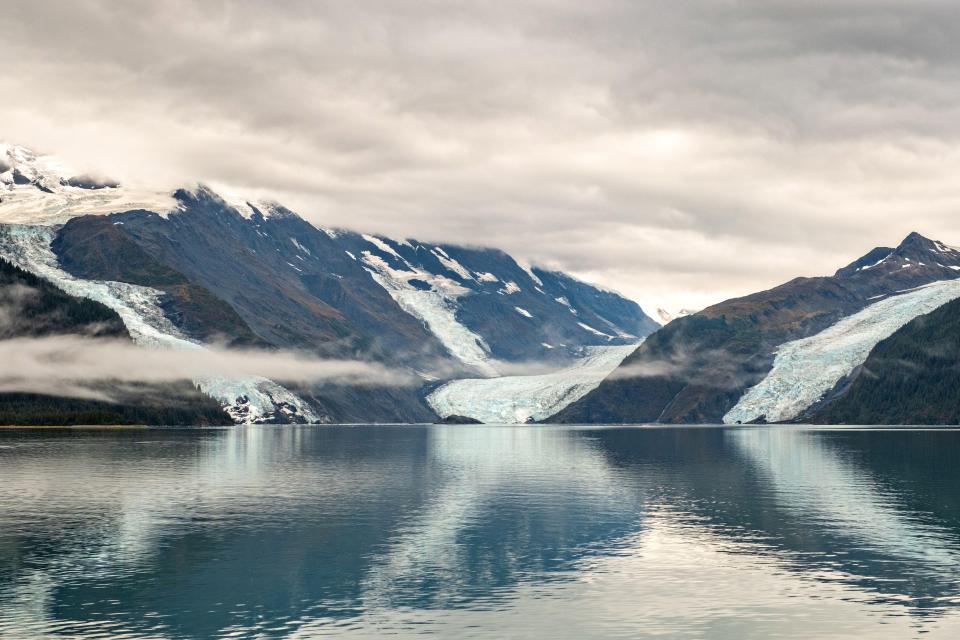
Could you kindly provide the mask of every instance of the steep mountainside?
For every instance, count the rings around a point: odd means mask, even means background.
[[[185,349],[212,342],[302,351],[318,357],[370,360],[419,375],[426,385],[457,377],[490,377],[512,372],[511,363],[550,360],[557,368],[574,367],[587,348],[620,348],[638,341],[658,327],[635,303],[562,274],[522,266],[501,251],[432,244],[316,227],[279,204],[226,199],[204,187],[177,190],[172,196],[128,189],[116,183],[73,175],[55,162],[18,147],[6,147],[6,166],[0,174],[0,255],[75,294],[96,298],[120,313],[136,342]],[[217,397],[238,420],[375,421],[432,421],[436,416],[423,399],[427,388],[351,388],[328,384],[311,388],[285,389],[267,380],[242,382],[201,381],[205,391]]]
[[[814,335],[786,343],[778,347],[772,369],[761,382],[748,390],[724,417],[726,423],[765,421],[781,422],[799,419],[819,409],[835,396],[834,388],[855,376],[858,369],[878,342],[895,332],[913,319],[935,310],[960,296],[960,279],[935,282],[876,302]]]
[[[878,343],[866,359],[852,383],[839,390],[840,397],[817,414],[813,421],[820,423],[851,424],[960,424],[960,300],[955,300],[927,314],[916,318],[891,336]]]
[[[102,384],[97,390],[114,398],[116,402],[71,398],[60,398],[32,393],[0,393],[0,424],[58,425],[79,424],[226,424],[231,422],[218,403],[200,392],[188,381],[173,384],[141,386],[135,390]],[[104,338],[129,339],[129,335],[119,315],[101,303],[92,300],[70,296],[45,280],[24,271],[0,258],[0,340],[68,334],[80,335],[94,339]]]
[[[695,314],[677,319],[652,336],[595,390],[550,419],[565,422],[719,422],[738,403],[746,390],[763,381],[774,366],[774,353],[785,343],[811,336],[876,302],[933,282],[954,280],[960,273],[960,251],[912,232],[896,249],[878,248],[829,277],[798,278],[773,289],[715,305]],[[921,304],[914,309],[918,315],[931,309]]]
[[[115,281],[155,288],[167,294],[161,304],[168,317],[189,335],[197,340],[209,342],[221,340],[232,346],[264,346],[265,342],[255,335],[229,304],[216,297],[204,287],[193,283],[180,273],[157,260],[125,235],[109,218],[98,216],[83,216],[69,220],[59,231],[51,246],[64,269],[78,278]]]

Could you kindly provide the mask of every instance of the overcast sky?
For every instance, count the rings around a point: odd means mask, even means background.
[[[877,244],[895,244],[911,230],[960,245],[960,4],[954,0],[705,1],[565,0],[447,2],[383,0],[249,2],[72,0],[4,3],[0,28],[0,138],[59,154],[72,164],[127,180],[169,187],[198,182],[232,186],[253,195],[272,195],[314,222],[418,239],[494,245],[544,266],[562,268],[650,304],[698,307],[804,275],[827,274]]]

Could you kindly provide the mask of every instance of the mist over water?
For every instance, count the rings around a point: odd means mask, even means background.
[[[600,428],[457,426],[350,427],[258,426],[222,429],[72,430],[0,431],[0,637],[159,638],[381,636],[602,638],[654,636],[675,638],[958,637],[960,618],[960,432],[952,430],[882,430],[791,427],[685,428]]]

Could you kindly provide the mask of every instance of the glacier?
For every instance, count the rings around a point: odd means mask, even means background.
[[[782,344],[777,349],[772,369],[762,381],[747,391],[724,417],[722,422],[730,424],[751,422],[762,417],[770,423],[794,419],[816,403],[840,381],[864,362],[876,344],[894,333],[916,317],[926,314],[951,301],[960,297],[960,280],[946,280],[931,283],[876,302],[814,335]]]
[[[640,345],[636,343],[628,345],[584,347],[584,356],[568,367],[545,374],[474,379],[464,379],[448,382],[431,393],[427,398],[428,403],[440,416],[459,415],[471,417],[488,424],[516,424],[545,419],[589,393],[630,354]]]
[[[397,302],[401,309],[420,320],[430,330],[453,357],[484,375],[494,376],[498,373],[490,355],[490,349],[482,337],[471,331],[456,319],[456,299],[470,291],[452,280],[443,276],[430,273],[412,265],[400,256],[381,239],[362,236],[369,242],[387,253],[396,256],[405,268],[396,270],[380,257],[368,251],[364,251],[361,260],[375,281]],[[421,290],[410,284],[411,279],[426,282],[431,286],[431,290]],[[390,251],[383,249],[381,245],[386,246]]]
[[[0,226],[0,255],[16,266],[51,282],[70,295],[92,299],[105,305],[118,313],[135,343],[143,347],[171,349],[204,349],[202,345],[185,336],[164,314],[159,305],[161,292],[155,289],[121,282],[79,279],[60,268],[57,258],[50,246],[56,234],[55,226],[8,224]],[[213,377],[194,380],[204,393],[218,400],[235,422],[246,424],[273,421],[282,416],[288,421],[319,422],[324,421],[306,402],[290,391],[269,379],[257,376],[247,376],[238,378]]]

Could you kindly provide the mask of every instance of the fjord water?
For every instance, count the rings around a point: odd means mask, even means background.
[[[950,430],[841,429],[796,427],[678,428],[592,428],[462,426],[258,427],[218,429],[0,431],[0,637],[152,638],[337,637],[633,638],[651,636],[674,638],[956,638],[960,630],[960,432]]]

